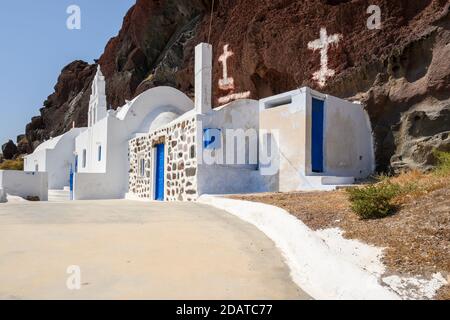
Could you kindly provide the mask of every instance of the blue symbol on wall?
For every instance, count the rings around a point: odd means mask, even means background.
[[[212,128],[206,128],[208,129],[204,129],[203,137],[204,149],[220,149],[221,147],[221,131],[220,129]]]

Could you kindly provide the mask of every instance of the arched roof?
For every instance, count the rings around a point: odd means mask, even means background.
[[[63,135],[60,135],[60,136],[50,139],[44,142],[38,146],[35,150],[35,152],[37,152],[48,149],[54,149],[62,138],[63,138]]]
[[[37,152],[45,150],[54,149],[58,146],[58,144],[64,140],[66,140],[63,138],[68,138],[72,137],[73,138],[85,130],[87,129],[85,128],[72,128],[72,129],[65,133],[61,135],[54,138],[48,140],[44,142],[37,147],[34,152]]]
[[[165,86],[160,86],[147,90],[125,105],[117,112],[116,117],[120,120],[124,120],[126,121],[131,118],[138,118],[143,119],[152,111],[160,107],[166,107],[168,111],[177,111],[182,114],[194,108],[194,102],[182,92],[174,88]]]

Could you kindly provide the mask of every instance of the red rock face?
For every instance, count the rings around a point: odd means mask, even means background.
[[[168,70],[170,79],[166,78],[159,82],[152,81],[152,77],[155,73],[167,54],[171,54],[170,50],[179,35],[183,33],[183,29],[191,24],[195,27],[206,7],[200,0],[167,0],[159,1],[139,0],[134,7],[130,9],[124,20],[123,26],[118,36],[110,40],[106,47],[104,52],[99,61],[107,81],[107,95],[109,103],[114,109],[124,104],[126,99],[131,99],[147,89],[157,85],[168,85],[177,86],[174,76],[181,62],[175,61],[174,68]],[[184,56],[183,47],[174,55]]]
[[[91,90],[91,83],[96,71],[95,65],[91,65],[82,61],[74,61],[63,69],[55,87],[55,92],[46,99],[44,106],[40,111],[41,115],[33,118],[31,122],[26,127],[26,139],[29,145],[24,147],[28,150],[36,148],[41,143],[51,137],[55,137],[71,129],[74,121],[77,127],[81,127],[87,125],[87,115]]]
[[[251,0],[241,1],[224,0],[219,2],[214,11],[211,38],[214,49],[214,101],[225,94],[219,89],[218,82],[222,75],[222,69],[218,61],[226,43],[235,54],[228,61],[228,70],[234,79],[237,92],[250,91],[253,98],[261,98],[303,86],[307,86],[344,98],[356,99],[364,103],[370,114],[376,142],[377,165],[380,170],[411,168],[425,168],[434,162],[430,156],[432,148],[450,149],[448,111],[450,107],[449,32],[449,4],[447,0],[421,0],[333,1],[315,0],[301,1],[289,0],[255,1]],[[330,47],[328,54],[328,67],[336,72],[322,89],[313,79],[313,75],[320,67],[320,53],[308,49],[308,43],[319,38],[320,28],[326,28],[328,35],[339,34],[341,39],[338,45]],[[367,8],[374,3],[381,8],[382,26],[381,30],[369,30]],[[209,30],[209,16],[205,16],[199,33],[193,42],[197,43],[207,38]],[[410,127],[435,127],[433,134],[423,131],[414,137],[408,134]],[[416,111],[426,109],[424,118],[412,116]]]
[[[344,98],[359,100],[364,103],[371,117],[376,144],[377,163],[380,170],[408,168],[426,168],[434,161],[430,155],[433,148],[450,149],[448,112],[450,108],[449,31],[449,5],[447,0],[303,0],[225,0],[217,1],[213,11],[211,33],[209,33],[211,0],[139,0],[127,13],[120,34],[109,41],[99,62],[106,77],[108,102],[114,109],[151,87],[165,85],[175,87],[193,97],[193,78],[194,48],[196,43],[210,41],[214,49],[214,68],[213,72],[214,100],[216,105],[219,98],[231,93],[250,92],[250,97],[258,99],[300,87],[307,86]],[[27,138],[34,146],[47,136],[63,133],[74,119],[79,126],[85,125],[90,83],[95,67],[78,61],[63,70],[53,95],[49,97],[41,117],[33,119],[27,130]],[[326,28],[328,35],[339,35],[339,43],[328,49],[328,67],[336,72],[321,88],[312,76],[320,69],[320,52],[308,49],[308,43],[319,38],[321,28]],[[223,78],[223,65],[218,61],[226,44],[234,54],[227,59],[228,75],[234,79],[234,88],[219,89],[219,80]],[[371,30],[367,27],[368,5],[378,5],[381,10],[381,30]]]

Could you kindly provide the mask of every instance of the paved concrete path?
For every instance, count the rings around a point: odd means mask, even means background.
[[[118,200],[114,201],[47,203],[9,203],[0,205],[0,299],[298,299],[309,298],[291,280],[288,269],[274,243],[254,227],[225,212],[203,205],[192,203],[149,203]],[[73,291],[67,290],[67,267],[75,264],[81,268],[81,289]]]

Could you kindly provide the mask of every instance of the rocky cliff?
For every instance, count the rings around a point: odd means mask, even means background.
[[[71,129],[74,125],[78,127],[86,126],[87,122],[87,115],[91,90],[91,83],[96,71],[96,67],[85,62],[81,61],[74,61],[68,65],[63,69],[55,87],[55,92],[48,97],[40,111],[40,116],[32,118],[30,123],[26,127],[26,132],[25,136],[18,136],[17,141],[19,149],[26,153],[30,153],[42,142],[52,137],[55,137]]]
[[[380,170],[398,170],[404,168],[426,168],[434,162],[432,152],[434,148],[450,151],[450,29],[449,4],[447,0],[269,0],[216,0],[211,20],[211,0],[138,0],[126,15],[119,35],[109,41],[99,62],[106,77],[108,104],[115,108],[152,86],[167,85],[175,87],[193,96],[193,48],[198,42],[210,40],[214,50],[214,101],[230,92],[220,90],[218,83],[223,74],[222,66],[218,61],[226,45],[235,54],[227,60],[229,74],[234,78],[235,86],[233,92],[249,92],[252,98],[260,98],[306,85],[345,98],[362,101],[370,115],[375,135],[377,164]],[[77,60],[64,68],[59,78],[54,92],[46,101],[39,117],[34,118],[27,128],[21,149],[30,151],[45,139],[62,133],[69,129],[74,121],[77,126],[85,126],[91,80],[96,67]],[[312,50],[307,44],[319,38],[321,28],[326,28],[327,35],[336,35],[338,42],[330,45],[328,52],[328,68],[335,73],[322,88],[313,76],[320,68],[320,52]],[[381,29],[368,29],[367,21],[371,14],[366,11],[370,5],[378,5],[381,10]]]

